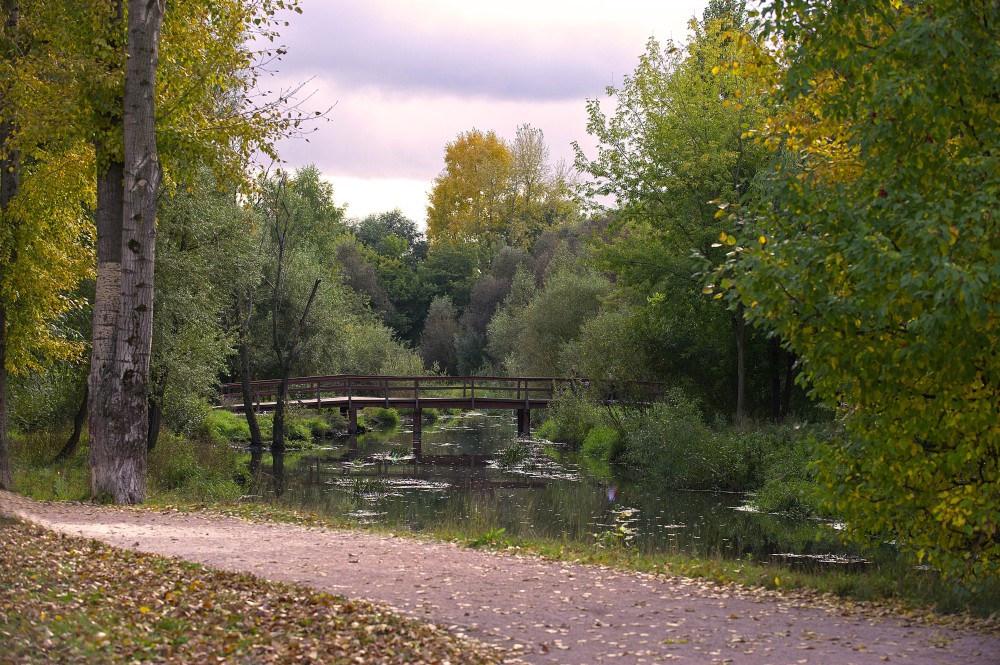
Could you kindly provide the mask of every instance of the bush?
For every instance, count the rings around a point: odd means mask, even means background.
[[[622,437],[616,429],[609,427],[600,425],[590,430],[583,441],[582,448],[582,452],[586,455],[594,459],[601,460],[608,460],[612,456],[613,452],[621,448]]]
[[[10,439],[10,455],[15,491],[39,500],[86,500],[90,494],[89,447],[85,430],[74,454],[65,461],[53,463],[54,458],[60,452],[68,437],[67,433],[42,432],[12,435]]]
[[[364,420],[366,427],[374,429],[392,429],[399,426],[400,418],[398,410],[389,408],[377,407],[364,409]]]
[[[590,431],[596,427],[605,426],[605,415],[600,407],[572,391],[563,391],[549,405],[549,418],[537,432],[540,437],[553,441],[568,444],[573,450],[579,450],[583,445]]]
[[[148,459],[148,487],[150,493],[163,493],[201,500],[217,500],[228,501],[237,499],[242,492],[236,480],[243,472],[238,463],[237,453],[226,443],[219,443],[208,438],[192,439],[165,430]]]
[[[238,416],[228,411],[222,409],[209,411],[202,420],[197,429],[198,434],[216,444],[249,441],[250,437],[249,425],[244,417]]]
[[[612,461],[635,479],[654,479],[668,488],[679,489],[716,489],[714,479],[715,454],[712,431],[704,424],[698,404],[678,391],[671,391],[665,401],[647,410],[632,413],[626,420],[626,434],[620,448]]]

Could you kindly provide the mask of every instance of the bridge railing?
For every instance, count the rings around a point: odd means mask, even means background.
[[[395,398],[409,399],[444,398],[451,397],[469,400],[494,398],[529,402],[552,399],[559,390],[568,388],[574,380],[562,378],[543,377],[445,376],[389,376],[332,375],[289,379],[287,389],[287,400],[305,402],[332,397],[354,397],[377,398],[388,400]],[[280,386],[280,380],[259,380],[250,383],[251,399],[256,404],[276,401]],[[234,405],[242,402],[242,386],[238,382],[222,385],[223,405]]]

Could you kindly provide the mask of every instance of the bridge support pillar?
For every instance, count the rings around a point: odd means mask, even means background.
[[[422,450],[422,413],[421,409],[415,409],[413,412],[413,424],[412,453],[418,458],[420,457]]]
[[[516,410],[517,430],[518,436],[530,436],[530,409],[524,408]]]
[[[351,435],[357,434],[358,430],[357,408],[348,408],[348,434]]]

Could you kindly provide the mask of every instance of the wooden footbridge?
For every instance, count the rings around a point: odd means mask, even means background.
[[[557,394],[566,390],[579,391],[589,389],[589,380],[581,378],[460,376],[389,376],[333,375],[296,378],[288,380],[286,403],[298,407],[339,409],[348,417],[350,432],[357,430],[357,410],[369,407],[382,407],[413,411],[414,439],[421,437],[421,411],[426,408],[480,410],[513,410],[516,414],[519,435],[530,434],[530,414],[533,409],[546,408]],[[265,412],[274,410],[280,385],[280,380],[251,381],[251,400],[254,411]],[[222,385],[222,408],[241,413],[245,407],[240,383]],[[649,401],[655,400],[662,388],[661,384],[629,382],[630,394],[644,393]]]

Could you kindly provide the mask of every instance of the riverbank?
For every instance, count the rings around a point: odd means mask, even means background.
[[[179,557],[224,570],[262,575],[276,581],[302,583],[317,591],[381,602],[399,611],[502,646],[521,645],[521,656],[530,663],[595,663],[614,656],[618,664],[678,656],[698,663],[738,656],[741,663],[794,662],[810,656],[810,662],[877,663],[906,656],[908,663],[992,663],[1000,652],[1000,639],[994,623],[899,612],[878,604],[848,603],[817,594],[775,592],[672,576],[629,573],[598,566],[546,561],[535,557],[478,551],[452,544],[285,524],[265,524],[216,515],[186,513],[167,509],[101,507],[90,504],[42,503],[7,493],[0,494],[1,510],[34,520],[45,527],[131,549]]]

